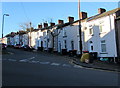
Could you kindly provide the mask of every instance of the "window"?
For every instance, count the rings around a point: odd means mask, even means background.
[[[91,27],[89,30],[89,34],[92,35],[93,33],[93,29]]]
[[[93,30],[92,25],[89,25],[89,34],[92,35],[93,34]]]
[[[64,40],[65,48],[66,50],[67,47],[66,40]]]
[[[71,49],[74,50],[74,41],[71,41]]]
[[[101,25],[99,26],[100,32],[103,32],[103,25]]]
[[[63,29],[63,37],[67,37],[66,31],[67,30]]]
[[[66,30],[64,30],[64,36],[66,36]]]
[[[46,36],[46,32],[43,32],[43,36]]]
[[[91,50],[93,51],[93,46],[91,46]]]
[[[88,51],[93,52],[94,48],[93,46],[93,42],[91,40],[90,43],[90,50]]]
[[[101,42],[101,52],[106,52],[106,42],[107,41],[103,40]]]
[[[100,24],[99,28],[100,32],[103,32],[104,22],[105,21],[101,21],[99,22]]]

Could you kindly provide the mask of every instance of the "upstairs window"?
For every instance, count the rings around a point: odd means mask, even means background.
[[[103,32],[104,22],[105,21],[101,21],[99,27],[100,33]]]
[[[63,29],[63,37],[67,37],[66,29]]]
[[[100,33],[103,32],[103,26],[105,25],[100,25],[99,27]]]
[[[89,25],[89,34],[92,35],[93,35],[93,30],[92,25]]]
[[[92,35],[93,33],[93,29],[91,27],[89,30],[89,34]]]

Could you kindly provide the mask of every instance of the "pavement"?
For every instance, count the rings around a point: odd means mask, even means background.
[[[120,65],[116,63],[110,63],[97,60],[94,60],[93,63],[84,63],[80,62],[80,59],[76,58],[72,58],[72,63],[77,64],[75,65],[79,65],[83,67],[97,69],[111,71],[120,72]]]
[[[92,62],[94,63],[84,63],[79,61],[81,60],[77,57],[71,57],[67,55],[63,55],[52,53],[51,54],[59,55],[57,56],[63,56],[72,60],[71,63],[73,63],[73,64],[87,68],[97,69],[102,70],[112,71],[116,72],[120,72],[120,64],[114,63],[112,63],[108,62],[110,63],[103,61],[97,60],[97,59]],[[47,53],[49,52],[45,52],[43,53]],[[33,51],[36,52],[38,51]]]
[[[89,64],[85,63],[79,61],[81,60],[77,57],[71,57],[67,55],[63,55],[52,53],[50,54],[52,54],[65,57],[71,59],[71,63],[73,63],[73,64],[87,68],[97,69],[102,70],[112,71],[116,72],[120,72],[120,65],[116,63],[110,63],[98,60],[97,59],[92,62],[94,63],[87,63]],[[46,51],[45,53],[47,53]]]

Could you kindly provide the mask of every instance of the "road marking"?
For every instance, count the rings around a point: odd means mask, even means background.
[[[71,67],[71,66],[67,64],[63,64],[62,66],[67,67]]]
[[[7,53],[12,54],[13,54],[15,53],[9,52]]]
[[[82,68],[84,67],[77,65],[72,66],[75,68]]]
[[[7,59],[10,61],[14,61],[14,62],[18,60],[12,59]]]
[[[39,63],[39,61],[30,61],[33,63]]]
[[[33,57],[29,58],[29,60],[31,60],[35,58],[36,57]]]
[[[49,64],[51,62],[38,62],[41,64]]]
[[[19,62],[28,62],[28,60],[26,59],[21,59],[23,60],[19,60]]]
[[[59,66],[61,64],[59,63],[51,63],[51,65]]]

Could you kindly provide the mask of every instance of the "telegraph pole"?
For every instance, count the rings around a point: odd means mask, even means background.
[[[81,28],[81,24],[80,11],[80,0],[78,0],[78,12],[79,24],[79,38],[80,42],[79,40],[79,47],[80,53],[82,56],[82,37],[81,32],[82,34]]]

